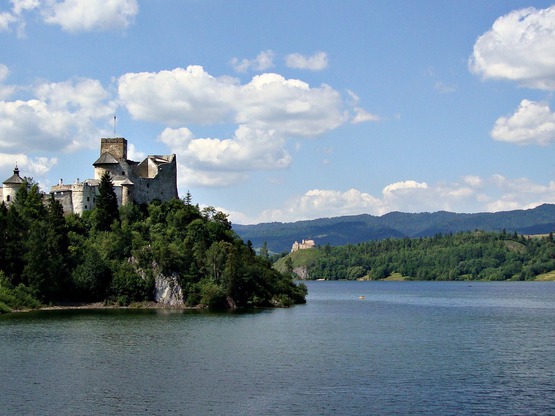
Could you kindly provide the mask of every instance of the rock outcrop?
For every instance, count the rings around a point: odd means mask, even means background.
[[[178,280],[177,275],[173,274],[170,276],[165,276],[160,273],[155,278],[154,300],[161,305],[172,306],[181,306],[184,304],[183,297],[183,292]]]

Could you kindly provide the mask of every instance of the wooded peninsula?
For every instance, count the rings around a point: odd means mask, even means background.
[[[476,231],[451,234],[438,234],[433,237],[413,238],[393,238],[334,247],[327,245],[288,254],[276,261],[275,267],[285,272],[295,271],[307,279],[348,280],[380,280],[393,278],[407,280],[481,280],[486,281],[529,280],[539,279],[553,280],[555,268],[555,246],[553,234],[541,236],[525,236],[516,233]]]
[[[37,184],[27,178],[10,207],[0,204],[0,313],[15,310],[38,308],[47,305],[101,302],[105,305],[137,305],[154,301],[155,279],[164,276],[174,279],[182,289],[184,307],[235,308],[286,306],[305,302],[306,285],[294,283],[292,274],[283,274],[273,268],[269,258],[257,255],[249,241],[245,243],[233,230],[226,214],[209,207],[202,209],[192,203],[190,193],[182,200],[178,199],[141,205],[129,204],[119,208],[110,175],[106,174],[101,177],[95,208],[81,216],[73,214],[65,215],[61,204],[52,197],[44,196]]]

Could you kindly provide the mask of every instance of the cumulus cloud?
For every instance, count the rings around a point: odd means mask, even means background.
[[[0,153],[0,169],[12,169],[17,165],[24,174],[26,176],[42,176],[49,172],[53,166],[57,164],[58,158],[36,157],[32,158],[22,153],[8,154],[4,153]]]
[[[59,25],[64,30],[70,32],[76,32],[98,30],[102,31],[119,30],[127,28],[132,23],[139,10],[137,0],[62,0],[64,1],[47,2],[42,10],[44,21],[48,24]]]
[[[326,52],[316,52],[314,55],[307,57],[298,53],[289,54],[285,58],[285,62],[287,67],[297,69],[304,69],[314,71],[319,71],[327,68],[328,64],[328,58]]]
[[[274,66],[273,59],[274,61],[275,53],[271,50],[267,50],[259,53],[256,58],[252,59],[241,59],[234,57],[231,62],[234,69],[238,72],[244,73],[250,70],[255,71],[266,71]]]
[[[166,128],[158,139],[168,145],[172,151],[178,154],[181,161],[190,171],[194,170],[197,174],[187,176],[187,185],[222,186],[230,185],[232,180],[242,180],[246,178],[245,172],[252,170],[264,170],[288,167],[293,159],[283,148],[283,139],[279,137],[273,132],[254,130],[246,126],[239,126],[232,138],[226,139],[202,138],[195,138],[189,129],[185,128],[175,129]],[[212,173],[216,173],[215,177]]]
[[[514,81],[523,86],[550,91],[555,90],[555,56],[551,51],[555,50],[555,5],[548,8],[539,10],[532,7],[514,11],[497,19],[490,30],[479,37],[475,43],[472,55],[469,59],[468,65],[471,71],[485,79],[501,79]]]
[[[237,79],[228,77],[213,77],[200,66],[190,66],[185,69],[181,68],[155,73],[128,73],[119,78],[119,97],[134,119],[165,123],[171,126],[180,126],[188,123],[209,124],[231,122],[248,125],[257,129],[276,130],[287,136],[315,136],[336,128],[346,121],[341,95],[332,88],[324,84],[319,87],[311,87],[303,81],[285,78],[279,74],[267,73],[255,76],[249,83],[241,85]]]
[[[555,114],[550,109],[548,104],[544,102],[536,102],[528,100],[522,100],[518,108],[512,116],[508,117],[500,117],[496,122],[491,132],[491,136],[496,140],[525,145],[530,144],[546,145],[555,142]]]
[[[355,105],[355,116],[350,116],[343,98],[337,91],[325,84],[315,87],[297,79],[287,79],[277,73],[266,73],[254,76],[249,82],[243,84],[234,77],[213,77],[200,66],[190,66],[169,71],[133,73],[125,74],[118,79],[118,94],[120,103],[125,106],[134,119],[162,123],[169,127],[164,130],[159,139],[165,143],[193,168],[203,172],[213,171],[246,172],[250,170],[279,169],[291,165],[291,157],[285,149],[287,138],[314,137],[337,128],[353,118],[355,123],[376,118]],[[204,138],[194,137],[188,127],[195,125],[236,125],[234,136],[225,138]],[[219,183],[212,178],[205,182],[200,174],[199,181],[212,184]],[[229,175],[243,180],[244,175]],[[230,183],[228,177],[220,183]]]
[[[103,118],[107,119],[114,112],[115,104],[109,100],[109,95],[98,81],[89,79],[76,80],[57,83],[41,83],[29,88],[31,92],[31,98],[11,101],[0,101],[0,150],[7,151],[17,149],[32,151],[40,150],[57,151],[69,150],[89,145],[90,141],[98,136],[100,132],[93,122]]]
[[[23,36],[28,13],[38,10],[38,14],[45,23],[59,26],[67,32],[102,31],[120,30],[125,29],[132,24],[139,10],[137,0],[16,0],[11,0],[12,6],[11,10],[0,12],[0,31],[9,31],[13,25],[17,27],[18,36]]]
[[[545,185],[535,183],[526,178],[510,179],[498,174],[483,178],[473,175],[465,176],[458,182],[429,184],[411,180],[394,183],[384,187],[381,194],[375,195],[356,189],[344,191],[320,189],[312,189],[290,201],[280,209],[262,212],[258,217],[252,218],[237,212],[229,214],[233,223],[255,223],[275,221],[294,221],[343,215],[353,215],[365,213],[373,215],[382,215],[392,211],[411,212],[430,212],[440,210],[455,212],[492,212],[508,210],[533,208],[541,204],[555,202],[555,180]]]

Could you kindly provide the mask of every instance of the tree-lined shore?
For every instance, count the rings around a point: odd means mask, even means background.
[[[5,312],[17,309],[32,309],[47,305],[101,302],[105,304],[125,305],[154,301],[155,276],[173,276],[183,290],[184,305],[189,307],[234,308],[273,306],[286,306],[305,302],[306,287],[294,283],[291,275],[283,274],[272,268],[268,258],[257,256],[249,242],[245,243],[234,233],[226,215],[210,207],[202,209],[192,203],[190,193],[185,198],[139,206],[131,204],[118,208],[110,176],[106,175],[101,178],[95,209],[80,216],[72,214],[65,216],[61,204],[52,197],[45,197],[36,183],[29,182],[18,191],[15,201],[8,207],[0,205],[0,310]]]

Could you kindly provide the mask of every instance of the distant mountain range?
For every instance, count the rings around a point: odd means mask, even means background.
[[[366,214],[284,223],[277,222],[252,225],[233,224],[233,229],[245,241],[250,240],[255,248],[260,248],[266,241],[269,251],[277,253],[290,250],[293,243],[305,239],[314,239],[317,245],[330,245],[335,246],[393,237],[398,238],[408,237],[413,238],[432,236],[441,234],[475,230],[516,232],[520,234],[545,234],[555,231],[555,204],[544,204],[533,209],[508,211],[492,213],[481,213],[467,214],[442,211],[431,213],[410,213],[392,212],[379,217]]]

